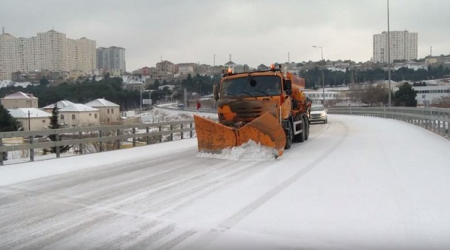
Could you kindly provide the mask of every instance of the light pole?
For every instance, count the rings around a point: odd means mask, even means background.
[[[391,70],[390,53],[390,35],[389,18],[389,0],[387,0],[387,16],[388,30],[387,34],[388,46],[388,83],[389,87],[388,94],[388,104],[390,108],[392,106],[391,99]]]
[[[322,66],[322,84],[323,94],[323,98],[322,102],[324,106],[325,105],[325,101],[324,86],[324,65],[323,52],[323,48],[320,46],[312,46],[315,48],[320,48],[321,52]]]
[[[140,89],[140,111],[142,111],[142,101],[143,103],[142,98],[142,86]]]

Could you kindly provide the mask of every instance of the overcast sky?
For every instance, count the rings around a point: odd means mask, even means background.
[[[215,56],[215,65],[222,65],[228,61],[230,53],[234,62],[255,67],[262,63],[287,62],[289,53],[291,62],[318,61],[321,57],[320,50],[311,46],[323,46],[323,55],[325,60],[351,59],[357,62],[370,60],[373,53],[373,35],[387,30],[387,0],[192,0],[23,0],[0,0],[0,25],[5,28],[5,32],[17,37],[33,37],[39,32],[45,32],[53,28],[73,39],[85,37],[96,41],[98,47],[120,46],[126,49],[127,72],[146,66],[153,66],[162,59],[177,63],[193,62],[213,65]],[[450,54],[450,14],[450,0],[390,0],[390,31],[406,30],[418,33],[419,43],[419,59],[429,55],[431,45],[433,55]]]

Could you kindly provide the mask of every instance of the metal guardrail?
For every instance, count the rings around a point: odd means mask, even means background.
[[[147,124],[121,125],[117,125],[90,127],[83,127],[33,131],[18,131],[0,132],[0,165],[3,165],[3,152],[22,150],[29,150],[30,161],[34,161],[35,153],[35,149],[41,149],[55,147],[56,157],[60,158],[60,146],[65,146],[69,145],[73,146],[78,145],[78,154],[84,154],[84,146],[88,143],[99,143],[99,152],[106,151],[104,143],[113,143],[116,149],[120,149],[123,141],[132,138],[132,146],[135,147],[139,138],[147,145],[152,143],[151,139],[157,137],[157,142],[163,142],[163,135],[170,135],[168,141],[174,141],[174,134],[179,134],[182,140],[185,132],[189,132],[189,138],[192,138],[194,129],[193,120],[184,120],[178,121],[162,122]],[[3,138],[15,138],[17,137],[28,139],[28,143],[16,145],[4,145]],[[39,142],[38,138],[46,138],[50,135],[55,135],[56,141],[51,141]]]
[[[422,127],[446,138],[450,140],[450,109],[446,108],[419,108],[397,107],[332,107],[334,108],[328,108],[328,114],[336,114],[353,115],[377,117],[399,120]]]

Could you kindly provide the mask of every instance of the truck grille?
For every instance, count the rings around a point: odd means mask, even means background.
[[[248,120],[249,121],[254,119],[262,115],[263,114],[262,109],[262,107],[240,107],[235,110],[236,114],[238,118],[243,120],[246,121]]]

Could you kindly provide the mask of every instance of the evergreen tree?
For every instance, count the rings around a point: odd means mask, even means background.
[[[43,78],[42,78],[39,80],[40,84],[41,85],[46,86],[50,83],[49,82],[45,77]]]
[[[158,90],[160,85],[161,85],[159,81],[157,79],[154,81],[153,88],[154,90]]]
[[[9,111],[5,109],[3,105],[0,104],[0,132],[15,131],[17,130],[18,126],[18,122],[10,115]],[[8,152],[3,152],[1,158],[2,156],[3,160],[7,160],[8,158]],[[1,143],[0,145],[1,147]]]
[[[52,129],[57,129],[61,128],[61,125],[59,123],[59,112],[57,106],[55,102],[53,109],[52,110],[52,114],[50,118],[50,124],[49,128]],[[66,146],[61,146],[59,147],[60,153],[63,153],[68,151],[69,150],[71,146],[69,145],[64,145]],[[56,141],[56,134],[52,134],[47,137],[49,137],[51,141]],[[51,150],[52,153],[56,153],[56,147],[52,147]],[[61,141],[62,140],[61,135],[59,137],[59,141]]]
[[[416,101],[417,92],[412,87],[412,85],[407,82],[406,82],[401,85],[400,86],[398,90],[394,93],[394,106],[399,106],[416,107],[417,105],[417,99]]]

